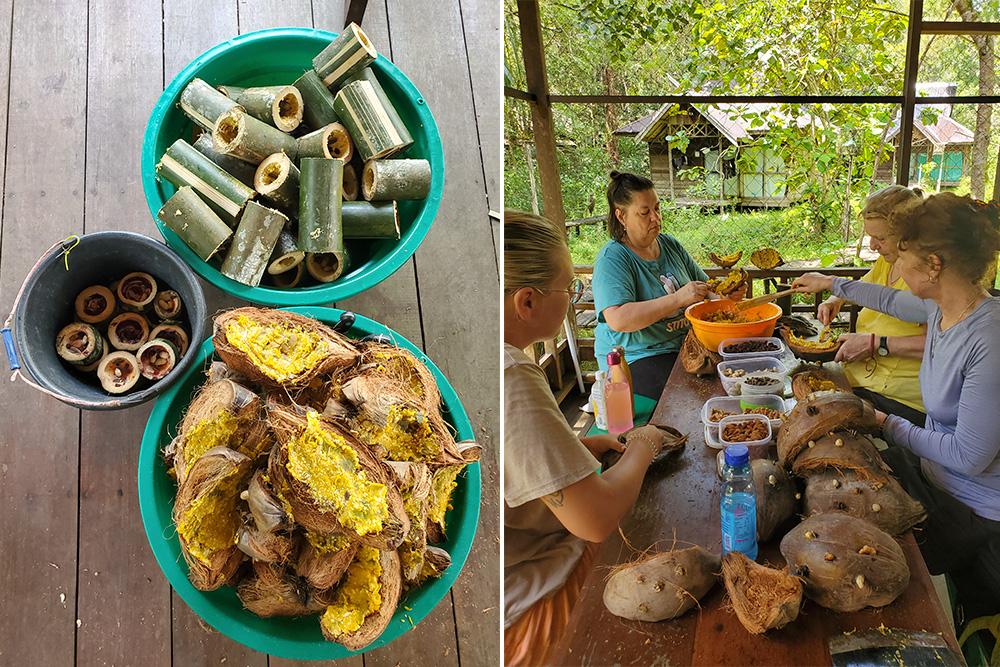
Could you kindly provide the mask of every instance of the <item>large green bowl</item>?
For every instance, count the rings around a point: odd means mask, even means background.
[[[171,516],[176,490],[175,481],[169,477],[161,452],[170,441],[194,392],[203,382],[214,348],[210,337],[202,344],[195,364],[155,403],[142,439],[138,468],[138,492],[143,523],[153,553],[168,582],[193,611],[222,634],[255,650],[288,659],[336,659],[356,654],[342,646],[327,641],[322,637],[317,616],[298,618],[260,618],[244,609],[231,586],[207,593],[199,591],[190,583]],[[479,463],[469,464],[460,477],[446,519],[448,537],[443,547],[452,556],[452,564],[439,579],[432,580],[401,598],[397,611],[384,633],[361,652],[384,646],[415,626],[446,596],[466,561],[478,523],[481,489]],[[459,440],[474,440],[473,428],[455,391],[442,373],[416,346],[394,331],[372,320],[357,315],[350,337],[360,337],[371,334],[386,334],[398,345],[412,352],[428,366],[437,381],[446,411],[444,416],[455,429]],[[342,311],[330,308],[301,307],[287,309],[332,324],[337,323]]]
[[[182,240],[156,218],[157,212],[176,189],[168,181],[157,181],[155,166],[167,148],[179,138],[191,139],[193,125],[177,105],[185,86],[196,76],[214,85],[225,83],[241,87],[292,83],[311,65],[312,57],[322,50],[337,34],[306,28],[275,28],[244,34],[215,46],[196,58],[175,77],[162,94],[152,112],[144,136],[141,161],[141,176],[148,207],[164,239],[200,276],[220,289],[248,301],[277,306],[318,305],[346,299],[375,285],[391,275],[411,257],[427,234],[439,207],[444,181],[444,161],[440,135],[433,117],[421,94],[403,73],[384,57],[379,56],[371,66],[414,140],[413,145],[397,156],[428,159],[432,175],[429,195],[425,199],[398,202],[401,240],[347,242],[352,264],[346,274],[331,284],[286,289],[247,286],[223,276],[216,267],[199,258]]]

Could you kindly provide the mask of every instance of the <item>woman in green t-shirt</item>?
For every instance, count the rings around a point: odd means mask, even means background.
[[[606,356],[614,346],[622,346],[631,369],[635,393],[658,400],[689,328],[684,312],[687,306],[710,297],[706,274],[675,238],[662,232],[659,201],[651,180],[635,174],[611,172],[607,195],[609,210],[607,226],[611,239],[599,252],[595,261],[592,286],[598,321],[595,331],[595,354],[600,367],[606,371]],[[742,299],[745,289],[731,295],[733,299]]]

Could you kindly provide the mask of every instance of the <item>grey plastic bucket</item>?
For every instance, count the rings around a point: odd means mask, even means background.
[[[206,305],[203,291],[196,275],[177,254],[161,242],[140,234],[121,231],[107,231],[82,235],[74,248],[70,242],[55,247],[42,256],[25,279],[14,312],[12,335],[4,335],[11,370],[21,367],[37,385],[63,402],[86,410],[114,410],[135,406],[154,398],[182,376],[197,356],[195,352],[205,337]],[[108,284],[133,271],[147,272],[180,294],[190,335],[189,349],[176,366],[165,378],[143,389],[119,396],[108,395],[97,384],[89,384],[67,368],[55,352],[55,339],[60,329],[73,320],[74,300],[79,292],[92,284]]]

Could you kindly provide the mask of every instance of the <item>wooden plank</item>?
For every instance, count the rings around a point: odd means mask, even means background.
[[[142,434],[151,405],[120,412],[83,412],[81,420],[78,591],[78,615],[82,623],[77,635],[77,662],[83,663],[170,665],[170,590],[153,557],[142,524],[136,490],[136,467]],[[162,68],[161,52],[148,46],[161,43],[161,4],[150,0],[122,5],[108,0],[92,0],[89,19],[95,29],[89,31],[87,94],[87,197],[85,232],[120,229],[158,236],[144,200],[139,178],[140,146],[148,114],[161,92]]]
[[[238,0],[238,23],[239,33],[243,34],[259,30],[281,26],[304,27],[313,27],[313,8],[310,0]]]
[[[394,60],[418,86],[444,132],[445,162],[448,166],[440,212],[416,259],[427,353],[439,364],[462,398],[483,449],[483,497],[477,537],[464,569],[453,590],[461,662],[468,665],[493,665],[499,663],[499,478],[498,467],[499,357],[496,353],[499,336],[498,277],[488,212],[487,194],[478,175],[482,175],[469,72],[462,40],[461,18],[458,6],[437,6],[434,13],[412,3],[394,3],[390,8]],[[422,47],[423,35],[436,33],[440,48],[430,50]],[[493,104],[486,99],[484,108],[501,109],[500,91],[497,87]],[[452,662],[449,656],[440,656],[446,662]],[[499,169],[499,163],[486,168]]]
[[[0,503],[7,517],[0,532],[0,607],[7,611],[0,627],[0,664],[60,665],[73,664],[77,606],[76,583],[79,429],[79,411],[40,394],[23,384],[3,381],[0,392],[0,456]],[[3,109],[7,116],[6,172],[4,197],[0,311],[8,313],[19,285],[36,260],[54,241],[83,231],[84,145],[86,94],[86,5],[66,2],[5,4],[0,21],[11,21],[9,81],[17,102]]]
[[[916,95],[916,86],[919,75],[919,56],[921,40],[921,25],[923,13],[923,0],[910,0],[906,52],[904,64],[903,98],[901,110],[901,122],[900,143],[898,152],[896,183],[905,186],[909,184],[909,174],[914,125],[914,115]]]

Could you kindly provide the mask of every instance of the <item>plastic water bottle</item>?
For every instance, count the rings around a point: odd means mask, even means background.
[[[608,427],[607,431],[612,434],[622,433],[633,428],[632,397],[632,392],[621,365],[621,355],[613,350],[607,355],[608,368],[605,389],[605,401]]]
[[[607,414],[605,398],[606,372],[598,370],[595,375],[595,380],[592,386],[590,397],[590,403],[595,420],[596,427],[602,430],[607,430]]]
[[[722,548],[723,554],[735,551],[742,553],[751,560],[755,560],[758,552],[756,525],[756,500],[748,450],[745,445],[731,445],[725,449],[725,464],[723,468],[723,484],[720,504],[721,514]]]

